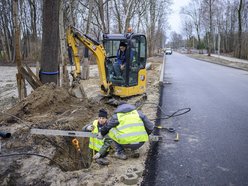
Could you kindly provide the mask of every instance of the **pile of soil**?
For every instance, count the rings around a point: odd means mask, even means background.
[[[28,97],[18,103],[10,109],[2,111],[0,117],[0,131],[10,132],[12,135],[10,139],[1,139],[2,147],[0,158],[0,175],[1,185],[89,185],[101,183],[103,182],[108,185],[123,185],[121,177],[126,171],[135,168],[143,171],[146,157],[150,143],[146,143],[140,150],[140,159],[132,159],[130,158],[126,161],[113,159],[111,151],[109,158],[111,165],[103,167],[91,161],[89,155],[88,142],[88,138],[78,138],[80,146],[80,152],[72,144],[73,137],[34,135],[30,133],[30,129],[34,128],[47,129],[72,130],[80,131],[82,127],[96,119],[99,108],[105,108],[111,115],[115,107],[91,99],[92,91],[98,89],[98,78],[92,78],[84,81],[87,98],[80,100],[69,95],[68,91],[64,88],[58,87],[53,84],[46,84],[32,92]],[[148,102],[158,104],[159,75],[162,62],[162,57],[151,58],[152,68],[148,72],[148,84],[147,88]],[[150,118],[156,118],[157,107],[146,104],[142,107],[142,111]],[[133,97],[128,100],[132,105],[139,97]],[[97,71],[97,67],[93,68],[93,75]],[[143,179],[140,176],[139,182]]]

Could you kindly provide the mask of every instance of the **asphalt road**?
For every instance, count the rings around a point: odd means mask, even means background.
[[[234,186],[243,186],[248,185],[248,72],[236,69],[196,60],[174,52],[172,55],[167,55],[164,76],[161,102],[165,113],[170,114],[179,109],[187,107],[191,108],[190,112],[181,116],[168,119],[161,119],[160,124],[165,127],[174,127],[179,135],[179,142],[174,142],[175,134],[162,130],[160,132],[164,139],[153,147],[153,154],[151,154],[146,174],[143,185],[172,186]]]

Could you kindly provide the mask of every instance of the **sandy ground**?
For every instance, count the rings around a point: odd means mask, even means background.
[[[145,165],[145,161],[149,147],[149,141],[140,149],[140,155],[139,159],[129,158],[126,161],[113,158],[113,150],[109,154],[110,166],[102,166],[90,161],[87,138],[77,138],[80,143],[80,151],[77,151],[71,142],[73,138],[69,137],[60,137],[37,135],[30,135],[30,128],[70,130],[76,130],[80,131],[82,127],[96,119],[99,108],[104,108],[108,110],[110,114],[113,113],[114,107],[100,102],[95,99],[99,92],[97,67],[91,64],[90,71],[90,80],[83,81],[86,94],[88,99],[80,100],[70,96],[66,90],[53,84],[45,85],[33,91],[28,87],[29,96],[22,101],[18,101],[17,95],[15,75],[16,71],[16,67],[0,67],[4,74],[0,82],[0,131],[10,132],[12,135],[10,139],[1,139],[0,170],[0,185],[125,185],[123,176],[132,175],[134,171],[138,178],[134,185],[139,185],[142,180],[142,174]],[[157,108],[154,104],[158,104],[159,96],[159,85],[160,67],[162,63],[162,57],[154,57],[149,59],[152,65],[152,69],[148,71],[147,93],[148,97],[147,103],[153,103],[151,104],[144,104],[141,109],[150,119],[156,117]],[[129,103],[133,103],[139,99],[139,97],[133,97],[128,100]]]

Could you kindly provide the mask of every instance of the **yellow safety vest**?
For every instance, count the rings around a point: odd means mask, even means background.
[[[119,125],[115,127],[110,130],[108,136],[118,143],[121,144],[130,144],[135,143],[148,141],[148,135],[145,129],[144,124],[139,115],[137,111],[138,110],[133,110],[133,111],[125,113],[117,113],[117,117],[118,119]]]
[[[90,137],[89,148],[90,148],[97,151],[98,152],[100,150],[104,143],[104,140],[98,140],[100,139]],[[94,128],[92,132],[92,133],[96,133],[97,135],[98,131],[98,120],[96,120],[93,122],[93,126]]]

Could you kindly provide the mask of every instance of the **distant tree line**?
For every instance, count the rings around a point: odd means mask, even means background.
[[[134,32],[145,33],[147,37],[150,57],[157,49],[164,46],[166,35],[165,35],[167,27],[166,18],[170,10],[169,9],[171,0],[128,0],[124,1],[120,0],[96,0],[92,1],[86,0],[62,0],[55,3],[62,3],[57,6],[63,17],[63,24],[65,29],[70,24],[71,24],[80,29],[83,33],[88,33],[92,35],[97,39],[100,39],[102,33],[123,33],[127,31],[128,27],[132,27]],[[20,29],[20,46],[21,58],[25,60],[40,60],[41,56],[41,52],[43,28],[42,29],[44,7],[47,8],[43,3],[47,3],[47,1],[38,0],[0,0],[0,60],[7,62],[14,62],[15,56],[15,40],[13,2],[17,1],[18,5],[18,16],[19,20],[17,25]],[[49,25],[46,21],[46,26],[56,30],[55,25]]]
[[[172,35],[172,45],[176,48],[182,45],[189,48],[193,47],[199,49],[207,49],[209,55],[212,53],[228,53],[235,57],[246,59],[248,59],[248,1],[246,0],[191,0],[189,4],[181,9],[181,13],[184,18],[183,30],[181,34],[173,32]],[[186,40],[184,43],[182,37],[186,35]]]

